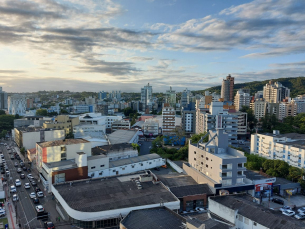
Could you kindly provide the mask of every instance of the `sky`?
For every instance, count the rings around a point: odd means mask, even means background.
[[[223,78],[230,74],[234,77],[236,83],[258,81],[283,77],[296,77],[305,75],[305,0],[127,0],[0,0],[0,84],[6,92],[35,92],[41,90],[104,91],[120,90],[124,92],[140,92],[140,88],[150,83],[154,92],[164,92],[171,86],[175,91],[190,90],[203,90],[209,87],[220,85]]]

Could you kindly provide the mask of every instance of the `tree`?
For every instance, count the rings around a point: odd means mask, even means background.
[[[1,138],[5,138],[7,134],[7,130],[2,130],[1,134],[0,135]]]
[[[26,150],[23,146],[20,150],[20,151],[23,156],[25,156],[25,152]]]
[[[74,139],[74,136],[73,132],[69,132],[66,136],[65,138],[68,139]]]
[[[19,119],[20,117],[20,115],[19,114],[15,114],[15,119]]]
[[[257,119],[255,117],[254,113],[252,109],[246,106],[242,106],[241,110],[239,111],[244,112],[248,113],[247,114],[247,117],[248,129],[251,130],[255,128],[257,124]]]
[[[130,114],[134,113],[133,109],[130,107],[128,107],[124,109],[123,112],[125,116],[125,117],[129,117],[130,115]]]
[[[68,114],[70,112],[66,111],[68,110],[62,109],[60,111],[61,114]]]
[[[194,143],[198,143],[201,139],[203,137],[207,134],[206,131],[205,133],[197,134],[192,135],[191,139],[191,143],[196,144]],[[208,142],[209,136],[206,136],[203,140],[203,142]]]
[[[182,140],[185,136],[186,135],[183,129],[179,126],[175,127],[169,135],[164,135],[164,138],[166,142],[166,144],[178,144],[180,145]]]
[[[132,145],[133,149],[137,150],[139,155],[140,151],[140,146],[138,144],[134,143],[130,144]]]
[[[4,110],[0,110],[0,115],[5,115],[6,114]]]
[[[13,115],[0,115],[0,130],[5,130],[9,131],[14,128],[14,122],[15,116]]]
[[[46,109],[39,109],[37,110],[36,111],[36,115],[39,116],[47,116],[48,114]]]

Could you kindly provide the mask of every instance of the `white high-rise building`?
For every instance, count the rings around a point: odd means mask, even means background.
[[[275,82],[274,84],[272,81],[268,81],[270,82],[264,86],[263,93],[263,97],[267,103],[278,103],[282,101],[286,98],[289,97],[290,97],[290,89],[287,89],[289,88],[283,86],[280,82]]]
[[[162,110],[163,128],[162,127],[163,134],[167,134],[173,132],[173,131],[175,128],[175,115],[176,113],[174,108],[170,106],[168,105],[170,104],[165,104]]]
[[[6,110],[8,107],[8,100],[7,93],[3,91],[2,92],[2,87],[0,87],[0,110]]]
[[[257,99],[252,103],[250,105],[251,108],[254,112],[255,118],[258,120],[263,117],[265,116],[267,109],[267,107],[268,103],[263,99]]]
[[[289,116],[294,116],[292,117],[296,116],[297,112],[297,105],[294,101],[293,103],[289,98],[289,101],[285,101],[280,103],[279,106],[279,120],[283,120],[285,118]]]
[[[242,106],[246,106],[249,107],[250,105],[250,95],[249,93],[245,93],[241,88],[240,90],[238,90],[236,95],[234,99],[234,104],[236,111],[240,111],[242,107]]]
[[[153,94],[152,86],[149,85],[149,82],[146,87],[145,85],[144,88],[141,88],[141,101],[145,106],[146,107],[151,101],[152,103],[152,92]]]
[[[26,113],[26,107],[27,103],[26,98],[24,95],[14,94],[16,95],[8,96],[8,110],[9,114],[14,115],[19,114],[17,115],[24,116]]]

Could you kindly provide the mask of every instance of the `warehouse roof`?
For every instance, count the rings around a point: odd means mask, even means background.
[[[49,147],[65,145],[70,145],[84,143],[88,143],[90,142],[84,139],[63,139],[65,140],[60,140],[44,142],[37,142],[38,145],[42,147]]]

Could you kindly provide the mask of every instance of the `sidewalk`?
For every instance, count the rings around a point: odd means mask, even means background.
[[[12,229],[19,229],[19,225],[18,227],[16,220],[16,215],[15,210],[13,204],[13,203],[10,198],[8,202],[6,200],[5,205],[6,213],[8,220],[9,228]],[[7,191],[7,187],[5,191],[6,193],[6,197],[8,197]]]

